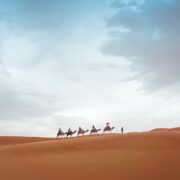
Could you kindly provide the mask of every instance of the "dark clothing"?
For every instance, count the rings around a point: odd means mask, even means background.
[[[124,130],[122,126],[121,131],[122,135]]]

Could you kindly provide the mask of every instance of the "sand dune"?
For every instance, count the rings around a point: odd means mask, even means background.
[[[177,128],[157,128],[150,131],[180,131],[180,127],[175,127]]]
[[[116,180],[120,179],[127,180],[180,180],[180,173],[179,169],[180,165],[180,131],[159,131],[155,131],[139,133],[131,133],[122,135],[118,134],[103,135],[64,139],[40,138],[10,137],[0,137],[0,179],[5,180],[59,180],[71,180],[69,179],[79,180],[83,179],[88,180]]]

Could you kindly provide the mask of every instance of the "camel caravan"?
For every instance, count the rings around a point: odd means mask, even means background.
[[[67,132],[63,132],[60,127],[57,134],[57,138],[62,137],[60,138],[67,137],[72,137],[73,135],[73,134],[77,133],[77,136],[81,136],[79,135],[83,136],[87,133],[90,132],[90,135],[98,135],[98,132],[102,130],[100,129],[96,129],[94,125],[93,125],[91,130],[89,132],[88,128],[87,130],[83,130],[80,126],[77,132],[76,130],[74,131],[73,131],[69,128]],[[111,133],[112,131],[115,127],[110,127],[108,122],[107,124],[106,122],[106,127],[103,129],[103,133]],[[121,134],[122,132],[122,127],[121,129]]]

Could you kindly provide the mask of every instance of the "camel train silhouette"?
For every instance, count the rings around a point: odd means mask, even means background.
[[[63,132],[60,127],[57,134],[57,138],[61,137],[61,138],[65,136],[68,137],[70,136],[71,137],[77,132],[77,136],[81,136],[80,135],[84,136],[85,133],[89,132],[88,128],[87,130],[83,130],[80,126],[78,130],[79,131],[74,130],[76,131],[73,131],[69,128],[67,132]],[[110,127],[109,124],[111,123],[106,123],[106,127],[103,129],[103,133],[112,132],[112,130],[116,127]],[[91,130],[90,131],[90,135],[98,135],[98,132],[102,130],[100,129],[96,129],[94,125],[93,125]]]

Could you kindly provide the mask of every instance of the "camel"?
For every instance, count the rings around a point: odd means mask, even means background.
[[[61,129],[60,127],[57,134],[57,139],[60,135],[61,137],[65,135],[65,134]]]
[[[110,132],[116,127],[112,127],[106,126],[103,131],[103,133]]]
[[[65,133],[67,137],[69,136],[73,137],[71,136],[77,132],[78,131],[74,131],[68,130],[69,131]]]
[[[98,134],[98,130],[99,131],[102,129],[97,129],[94,127],[93,127],[90,132],[91,136],[93,134]]]
[[[90,130],[86,129],[88,130],[84,130],[80,128],[79,127],[78,133],[78,137],[81,133],[83,135]]]

